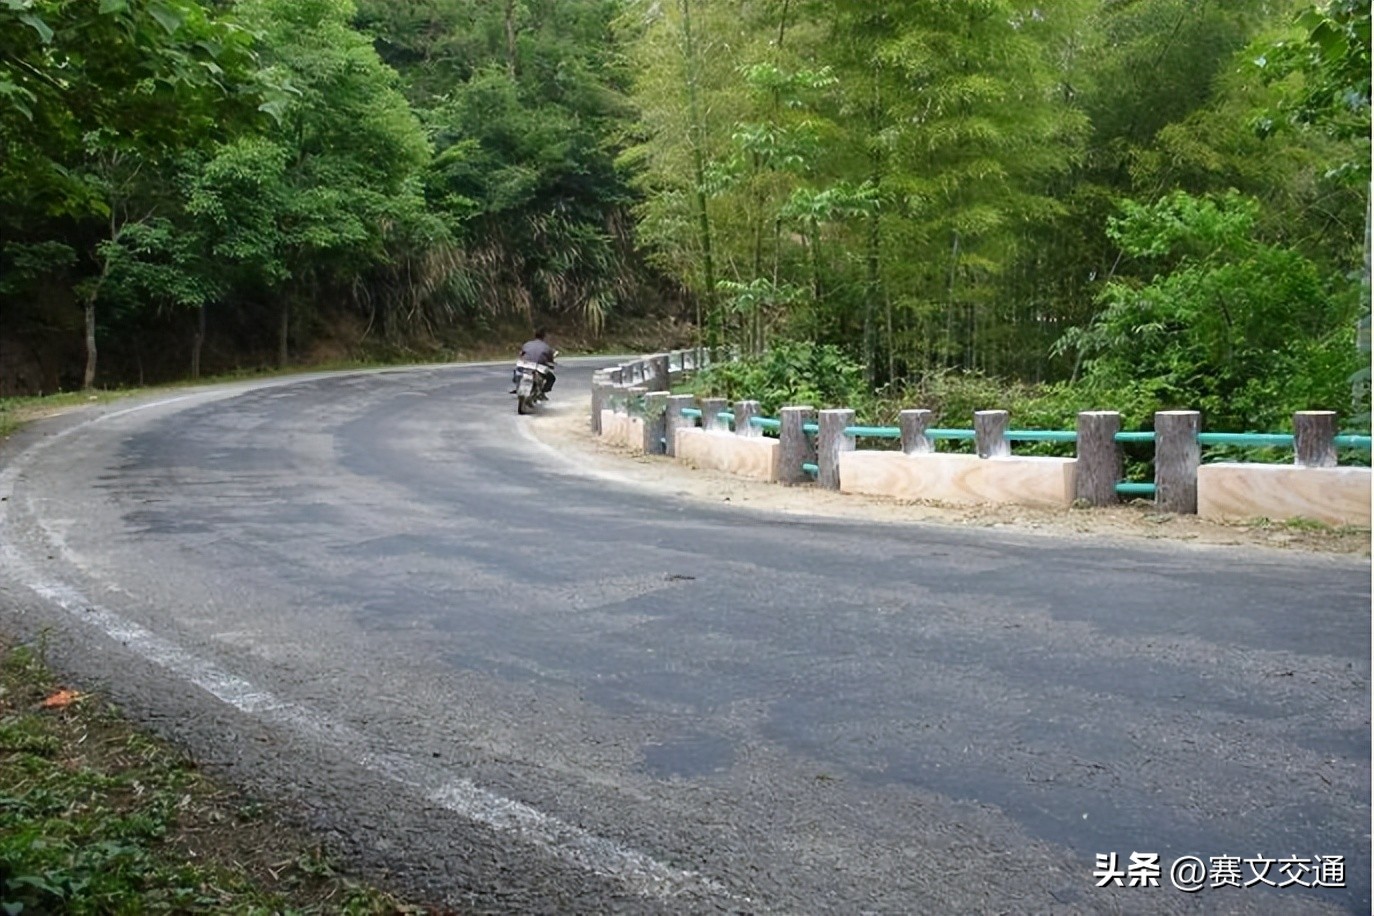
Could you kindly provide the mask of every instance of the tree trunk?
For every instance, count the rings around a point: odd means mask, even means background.
[[[517,44],[516,39],[517,33],[515,24],[516,0],[506,0],[504,22],[507,51],[507,69],[510,79],[515,80],[518,74],[517,57]]]
[[[91,390],[94,385],[97,363],[96,320],[96,308],[95,293],[92,293],[84,307],[86,360],[83,385],[84,390]]]
[[[720,318],[716,304],[715,280],[711,229],[705,189],[705,174],[704,127],[699,104],[697,78],[697,51],[692,31],[690,14],[691,0],[680,0],[683,22],[683,50],[686,68],[686,83],[689,107],[689,138],[692,149],[698,229],[698,239],[702,252],[703,280],[707,330],[706,336],[707,346],[714,356],[720,344]]]
[[[880,287],[880,228],[880,214],[876,207],[869,213],[866,261],[867,267],[864,313],[864,359],[870,389],[878,386],[878,334],[876,310]],[[870,136],[876,138],[881,130],[880,120],[882,98],[878,72],[876,68],[872,72],[873,85],[869,116],[869,126]],[[873,143],[870,154],[870,178],[876,190],[880,185],[882,174],[882,161],[878,143]]]
[[[944,362],[946,367],[952,367],[955,353],[955,315],[954,294],[956,274],[959,257],[959,235],[957,231],[953,233],[952,250],[947,286],[946,327],[946,336]]]
[[[191,364],[191,379],[199,379],[200,373],[202,348],[205,339],[207,322],[206,313],[207,305],[201,304],[197,320],[197,329],[193,341]]]
[[[284,300],[281,307],[278,343],[278,366],[283,369],[287,366],[289,357],[288,346],[288,339],[290,319],[290,306],[289,301]]]

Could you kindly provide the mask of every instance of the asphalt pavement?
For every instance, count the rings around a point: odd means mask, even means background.
[[[0,626],[30,636],[47,633],[57,660],[222,773],[290,809],[369,875],[468,912],[1044,913],[1370,913],[1370,567],[1367,559],[1244,549],[1069,541],[1012,532],[828,520],[734,510],[623,488],[550,455],[515,413],[506,364],[326,375],[199,389],[42,421],[0,451]],[[583,397],[591,368],[566,365],[549,406]],[[1188,856],[1208,869],[1200,890],[1178,890],[1191,879],[1174,865]]]

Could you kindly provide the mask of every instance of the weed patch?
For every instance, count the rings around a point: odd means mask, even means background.
[[[264,807],[218,787],[181,754],[132,727],[100,696],[62,691],[34,651],[0,642],[0,914],[210,913],[375,914],[418,914],[436,911],[404,904],[391,896],[343,876],[320,847],[275,818]]]

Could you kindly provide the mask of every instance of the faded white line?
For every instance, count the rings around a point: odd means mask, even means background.
[[[363,767],[462,817],[543,850],[579,868],[618,881],[637,895],[662,900],[688,896],[708,896],[754,907],[748,898],[732,893],[717,882],[694,871],[674,868],[652,857],[572,825],[536,809],[410,757],[363,750],[371,744],[366,734],[307,707],[278,697],[140,625],[94,603],[73,586],[46,577],[27,562],[13,544],[0,541],[3,568],[24,587],[142,657],[192,683],[225,704],[345,756],[352,752]],[[64,437],[84,427],[85,423],[65,430],[30,448],[0,474],[0,534],[8,528],[8,513],[21,466]],[[133,407],[92,419],[96,422],[204,396],[188,395]],[[53,551],[65,553],[63,546],[54,544]]]

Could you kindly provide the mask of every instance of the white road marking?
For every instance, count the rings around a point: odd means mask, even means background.
[[[368,770],[410,790],[460,816],[541,849],[581,869],[618,881],[640,896],[665,900],[689,894],[711,896],[754,907],[748,898],[730,892],[721,884],[694,871],[675,868],[650,856],[584,830],[524,804],[492,792],[430,764],[396,754],[363,752],[357,761]],[[187,650],[168,639],[93,602],[70,584],[49,578],[27,562],[16,546],[0,540],[0,566],[19,584],[147,660],[183,678],[236,710],[290,731],[344,756],[372,744],[366,735],[309,707],[286,700]],[[106,414],[64,430],[30,447],[0,472],[0,536],[6,532],[20,471],[48,448],[87,425],[185,401],[215,399],[224,392],[210,392],[168,398]],[[65,544],[52,544],[55,554],[66,554]]]

